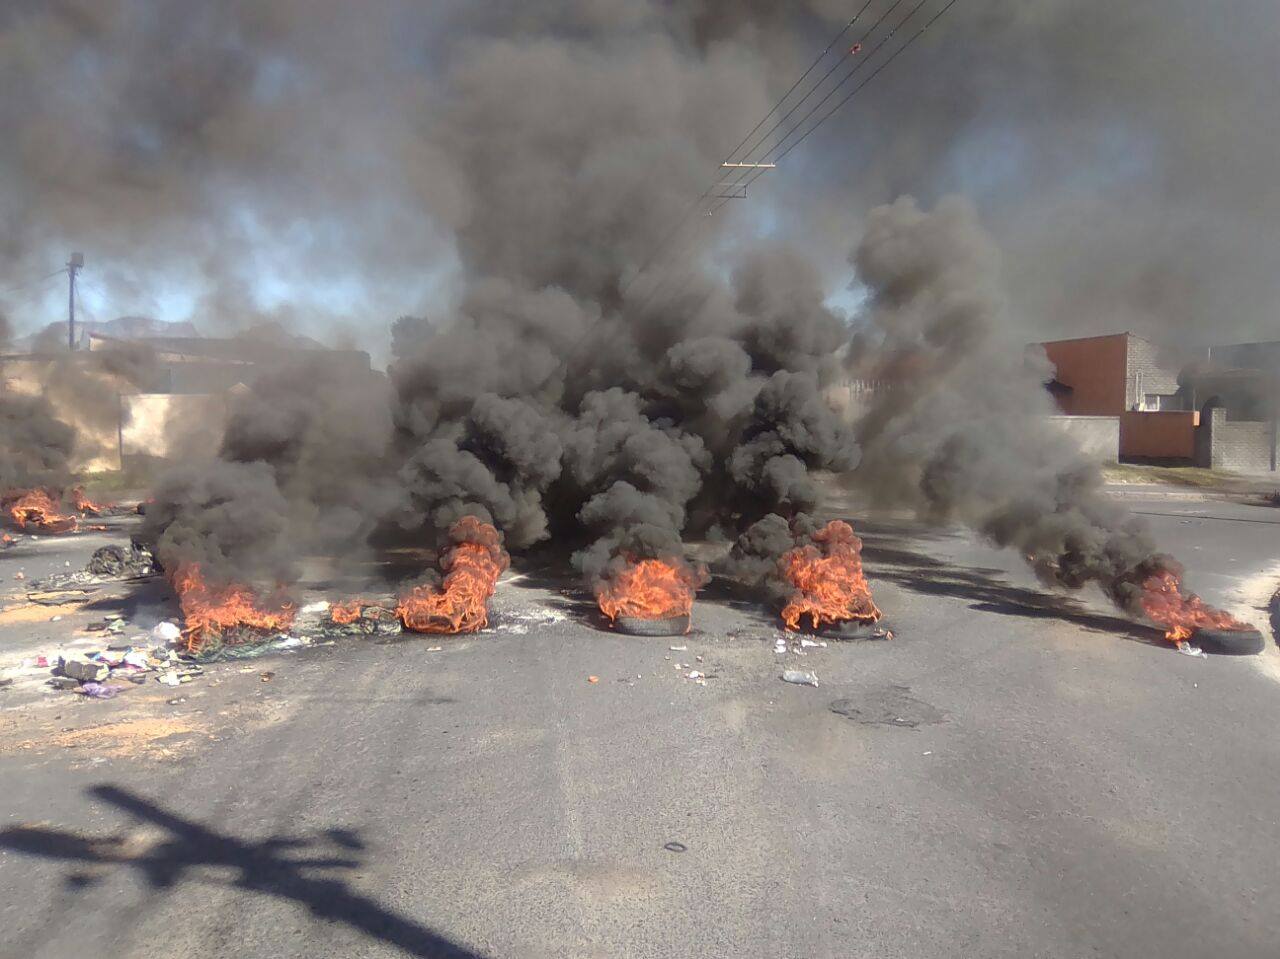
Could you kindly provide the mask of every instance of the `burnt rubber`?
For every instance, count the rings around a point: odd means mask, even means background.
[[[1200,647],[1204,652],[1214,655],[1254,655],[1262,652],[1265,646],[1265,639],[1260,631],[1253,629],[1235,630],[1202,628],[1195,631],[1190,640],[1192,644]]]
[[[619,616],[614,623],[615,630],[625,634],[640,636],[678,636],[686,634],[690,628],[690,617],[686,615],[661,619],[645,619],[633,617]]]
[[[834,625],[823,625],[815,629],[803,625],[798,632],[835,641],[879,641],[892,638],[894,633],[886,624],[850,621]]]

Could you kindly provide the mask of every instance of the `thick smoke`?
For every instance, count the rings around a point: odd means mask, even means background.
[[[513,39],[478,14],[461,18],[469,37],[445,56],[417,133],[430,141],[414,184],[430,183],[431,196],[417,201],[450,225],[464,279],[456,306],[435,305],[430,322],[407,316],[397,321],[388,395],[351,401],[347,384],[307,372],[262,383],[232,420],[218,462],[169,477],[147,519],[161,552],[198,560],[220,575],[287,577],[292,555],[324,546],[314,531],[330,527],[333,541],[362,541],[374,531],[434,542],[464,514],[495,523],[514,550],[542,544],[576,554],[576,565],[593,581],[627,558],[679,557],[683,538],[718,526],[733,533],[771,511],[790,515],[818,499],[809,469],[848,468],[857,458],[851,430],[822,403],[821,390],[839,370],[835,356],[846,335],[841,319],[824,306],[820,277],[794,254],[775,246],[745,249],[727,282],[709,273],[675,297],[656,297],[634,274],[728,141],[767,101],[757,58],[746,46],[702,44],[713,14],[691,21],[625,2],[612,14],[547,12],[536,39]]]
[[[48,401],[42,397],[18,395],[7,390],[0,383],[0,497],[8,492],[38,487],[65,488],[70,478],[70,459],[75,447],[76,431],[56,417]]]
[[[818,503],[814,470],[853,470],[876,496],[968,523],[1032,556],[1059,581],[1127,581],[1150,547],[1107,507],[1066,446],[1025,442],[1041,430],[1043,364],[1021,347],[1039,321],[1080,316],[1063,305],[1086,289],[1099,322],[1176,307],[1247,326],[1277,291],[1261,225],[1275,220],[1270,175],[1276,102],[1263,82],[1276,51],[1263,29],[1228,34],[1210,5],[1170,15],[1166,4],[999,0],[974,13],[962,5],[865,96],[872,110],[842,115],[766,181],[743,208],[768,215],[750,224],[730,209],[707,222],[734,224],[732,247],[699,223],[663,248],[670,226],[724,156],[851,12],[843,4],[593,2],[468,4],[234,2],[200,7],[159,0],[107,0],[99,3],[11,4],[0,17],[0,73],[6,82],[0,164],[5,232],[0,260],[30,270],[73,241],[104,259],[207,282],[200,314],[247,323],[263,310],[252,291],[263,276],[308,276],[319,312],[399,316],[386,388],[303,371],[262,385],[234,416],[218,461],[167,479],[148,523],[163,545],[230,573],[284,576],[298,552],[390,532],[430,540],[466,513],[495,522],[514,550],[545,544],[573,552],[589,577],[625,556],[665,556],[691,535],[780,534]],[[913,363],[922,388],[878,402],[855,431],[823,402],[850,332],[823,300],[857,212],[897,194],[903,184],[966,187],[993,209],[999,240],[1017,252],[1013,313],[987,280],[995,255],[953,201],[927,216],[905,201],[873,215],[853,266],[871,295],[870,328],[847,357],[856,371],[891,360]],[[1223,270],[1211,293],[1179,299],[1170,278],[1201,276]],[[1221,120],[1191,132],[1173,89]],[[114,294],[140,289],[148,274],[122,271],[103,280]],[[1277,23],[1274,5],[1256,4],[1252,25]],[[1075,231],[1063,211],[1087,211]],[[1231,143],[1225,167],[1207,162]]]
[[[954,197],[942,200],[933,212],[923,212],[911,197],[871,211],[867,232],[850,259],[870,295],[869,332],[858,340],[848,359],[855,370],[870,376],[888,362],[907,374],[899,385],[876,393],[858,424],[863,461],[853,478],[881,504],[912,507],[932,521],[962,521],[1000,545],[1018,549],[1046,580],[1075,588],[1095,581],[1120,605],[1133,610],[1139,584],[1154,569],[1177,567],[1158,553],[1142,525],[1102,495],[1100,469],[1084,460],[1066,436],[1046,427],[1052,403],[1043,385],[1052,375],[1043,352],[1025,346],[1010,323],[1000,284],[998,253],[968,202]]]

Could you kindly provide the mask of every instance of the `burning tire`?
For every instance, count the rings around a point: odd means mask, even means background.
[[[816,629],[801,629],[801,631],[827,639],[838,641],[881,641],[893,638],[895,632],[880,623],[872,622],[846,621],[838,624],[820,626]]]
[[[1265,646],[1265,639],[1260,631],[1252,629],[1224,629],[1200,628],[1193,634],[1191,642],[1210,654],[1219,655],[1254,655],[1262,652]]]
[[[624,616],[618,616],[614,622],[614,628],[619,632],[630,635],[660,637],[685,635],[690,630],[690,615],[684,615],[660,619],[646,619]]]

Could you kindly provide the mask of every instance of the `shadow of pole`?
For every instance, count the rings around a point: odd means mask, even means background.
[[[123,838],[87,838],[72,832],[32,827],[12,827],[0,831],[0,848],[43,858],[88,864],[119,864],[139,869],[153,888],[169,888],[178,884],[186,871],[195,868],[233,870],[225,882],[232,887],[291,901],[307,907],[316,918],[339,922],[412,955],[434,959],[483,959],[480,955],[350,889],[342,879],[309,876],[307,870],[357,868],[358,860],[336,857],[291,858],[285,853],[315,844],[314,838],[274,837],[258,842],[243,841],[168,811],[142,797],[112,785],[99,785],[88,790],[88,794],[164,831],[165,839],[133,851]],[[329,830],[324,839],[344,849],[359,850],[365,847],[357,834],[346,830]],[[68,878],[72,885],[84,885],[91,881],[72,873]]]

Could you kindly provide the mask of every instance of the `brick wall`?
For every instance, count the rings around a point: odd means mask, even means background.
[[[1125,409],[1133,409],[1136,404],[1140,404],[1144,394],[1175,394],[1178,389],[1178,369],[1161,354],[1155,345],[1139,337],[1128,335],[1126,341]]]
[[[1193,460],[1195,456],[1195,429],[1200,415],[1195,412],[1143,412],[1127,411],[1120,416],[1120,454],[1122,458],[1142,460]]]
[[[1040,344],[1056,371],[1056,380],[1072,388],[1071,392],[1059,398],[1059,405],[1064,415],[1117,416],[1127,408],[1125,401],[1126,363],[1126,333],[1104,336],[1048,342]]]
[[[1226,417],[1226,410],[1220,407],[1212,410],[1209,416],[1203,417],[1196,436],[1197,465],[1211,468],[1247,473],[1261,473],[1275,471],[1275,451],[1278,438],[1275,423],[1255,421],[1229,421]]]

